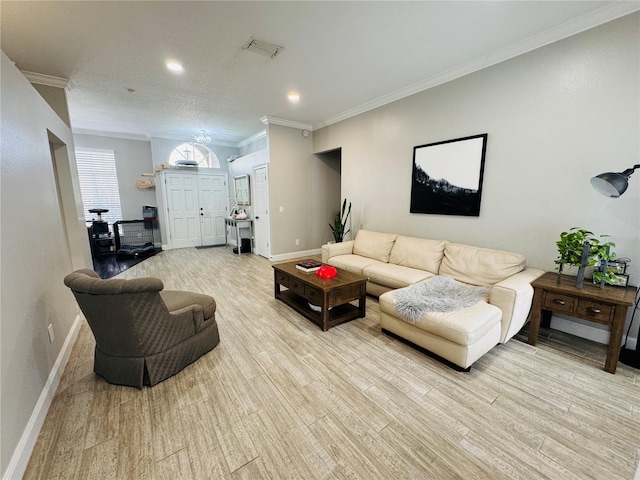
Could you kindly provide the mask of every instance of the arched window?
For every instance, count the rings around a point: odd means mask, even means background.
[[[214,152],[204,145],[192,142],[188,143],[184,143],[175,148],[172,152],[169,159],[169,164],[174,167],[178,161],[195,161],[199,167],[203,167],[220,168],[220,164],[219,160]]]

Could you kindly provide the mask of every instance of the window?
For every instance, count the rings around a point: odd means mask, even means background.
[[[96,208],[107,209],[110,211],[101,215],[103,220],[112,223],[122,219],[119,189],[116,172],[115,155],[114,150],[106,150],[77,148],[75,152],[85,219],[89,222],[98,217],[87,210]]]
[[[195,161],[199,167],[207,167],[220,168],[220,163],[215,153],[205,146],[197,143],[183,143],[174,149],[171,154],[169,159],[169,163],[171,166],[175,166],[177,161]]]

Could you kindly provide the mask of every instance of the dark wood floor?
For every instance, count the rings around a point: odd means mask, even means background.
[[[94,269],[102,279],[107,279],[112,277],[143,261],[161,251],[162,250],[157,248],[152,254],[142,257],[128,257],[111,253],[96,256],[93,260],[93,265]]]

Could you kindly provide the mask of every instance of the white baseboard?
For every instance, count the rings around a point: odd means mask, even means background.
[[[599,328],[576,321],[576,319],[571,319],[571,320],[553,315],[551,321],[551,328],[559,331],[604,344],[608,344],[610,334],[609,329],[605,329]],[[625,345],[625,339],[626,341],[626,348],[634,350],[637,344],[637,338],[630,336],[626,338],[623,333],[622,344]]]
[[[275,255],[271,255],[270,258],[271,261],[281,261],[304,257],[306,256],[317,255],[321,254],[321,249],[319,248],[310,250],[294,252],[282,254]]]
[[[2,477],[4,479],[15,479],[22,478],[27,466],[38,436],[44,422],[65,367],[68,361],[74,344],[77,338],[81,323],[81,318],[79,314],[75,319],[50,373],[23,433],[14,451],[7,468]]]

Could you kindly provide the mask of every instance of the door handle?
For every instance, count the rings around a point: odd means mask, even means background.
[[[558,299],[554,299],[553,302],[560,305],[565,305],[566,302],[564,300]]]
[[[259,216],[255,216],[255,218],[256,220],[260,218]]]
[[[601,310],[593,307],[588,307],[587,310],[592,313],[595,314],[600,314],[601,312]]]

